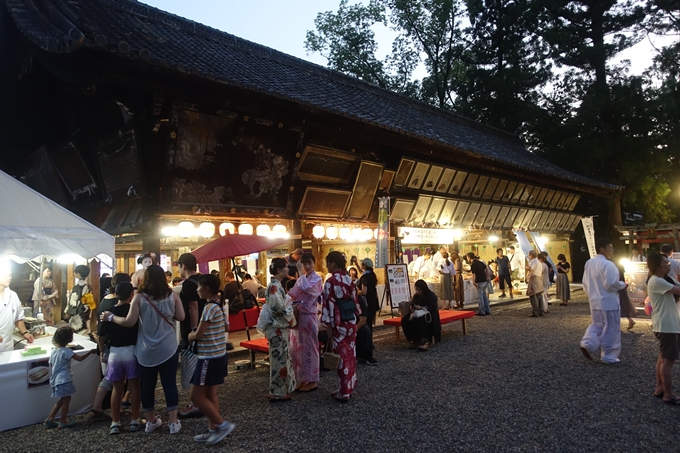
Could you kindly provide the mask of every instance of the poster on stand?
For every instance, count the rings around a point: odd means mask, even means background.
[[[627,290],[632,303],[637,305],[642,306],[647,296],[646,284],[648,273],[647,262],[629,262],[624,265],[624,277],[625,281],[628,286]]]
[[[408,274],[407,265],[403,264],[389,264],[385,266],[387,277],[386,282],[390,297],[391,305],[392,308],[398,308],[400,302],[407,302],[411,300],[411,292]]]

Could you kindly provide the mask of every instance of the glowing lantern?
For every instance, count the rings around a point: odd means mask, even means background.
[[[219,227],[219,233],[222,237],[223,236],[225,235],[227,231],[231,234],[235,234],[235,227],[232,223],[226,222],[222,223]]]
[[[349,227],[341,227],[339,230],[339,235],[340,239],[345,240],[349,240],[351,236],[351,231]]]
[[[207,239],[213,236],[215,232],[215,225],[211,222],[202,222],[199,227],[199,231],[200,235]]]
[[[325,233],[327,238],[330,240],[334,240],[337,239],[339,232],[338,233],[338,228],[334,226],[331,226],[327,228]]]
[[[262,224],[257,226],[256,231],[256,235],[261,236],[269,236],[271,232],[271,228],[267,225],[266,224]]]
[[[178,224],[178,225],[177,229],[180,236],[184,238],[188,238],[194,234],[194,231],[195,227],[193,223],[189,221],[183,221]]]
[[[372,230],[369,228],[364,228],[362,231],[362,239],[365,241],[370,241],[373,237],[373,230]]]
[[[253,233],[253,226],[247,223],[244,223],[238,226],[238,234],[245,235],[252,235]]]
[[[325,235],[326,231],[323,225],[315,225],[312,230],[312,235],[317,239],[321,239]]]
[[[276,238],[284,238],[288,236],[287,230],[285,226],[281,224],[276,224],[273,228],[272,233],[273,231],[273,236]]]

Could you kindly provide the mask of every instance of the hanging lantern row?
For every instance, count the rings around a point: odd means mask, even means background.
[[[281,224],[277,224],[272,227],[266,224],[260,224],[254,230],[253,225],[244,222],[237,227],[232,223],[228,222],[222,222],[217,229],[221,237],[228,233],[231,234],[252,235],[255,230],[255,235],[276,238],[289,238],[290,236],[285,226]],[[191,237],[202,237],[208,239],[214,236],[216,232],[216,228],[214,223],[206,221],[197,225],[193,222],[186,220],[178,222],[176,226],[169,225],[162,228],[161,234],[166,237],[181,237],[187,239]]]
[[[341,226],[340,228],[333,226],[324,227],[323,225],[315,225],[312,230],[312,235],[317,239],[323,239],[324,237],[329,240],[333,240],[340,238],[341,240],[357,242],[362,241],[369,241],[378,238],[378,229],[371,230],[373,229],[368,228]]]

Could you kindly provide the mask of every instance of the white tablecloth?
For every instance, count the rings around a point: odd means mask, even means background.
[[[0,432],[6,430],[38,423],[46,419],[57,399],[51,398],[51,390],[49,382],[45,385],[28,388],[28,365],[35,361],[48,360],[53,347],[52,342],[52,336],[35,339],[34,345],[42,346],[47,352],[39,356],[22,357],[19,350],[0,353],[0,401],[4,409],[3,414],[0,418]],[[73,360],[71,364],[77,393],[72,397],[69,408],[69,415],[85,412],[91,408],[95,393],[101,378],[100,360],[98,355],[92,355],[85,360],[80,362]],[[84,349],[75,351],[76,354],[83,354],[97,346],[86,337],[79,335],[74,335],[74,343],[81,345]],[[47,331],[53,333],[56,329],[52,327],[47,327]],[[24,347],[25,341],[20,347]]]

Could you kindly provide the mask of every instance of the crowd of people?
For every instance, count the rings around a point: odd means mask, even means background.
[[[159,377],[165,396],[169,432],[176,435],[181,429],[180,417],[205,416],[208,421],[207,432],[194,436],[196,442],[218,443],[236,427],[221,416],[217,390],[227,375],[228,302],[242,297],[243,290],[259,294],[263,287],[242,269],[228,270],[224,289],[217,274],[199,274],[195,257],[187,252],[176,261],[181,279],[180,291],[158,264],[142,262],[141,278],[121,273],[113,275],[110,289],[99,306],[98,344],[102,362],[107,365],[90,413],[93,418],[103,417],[102,400],[111,391],[111,434],[121,433],[121,406],[131,407],[130,432],[143,428],[149,434],[163,425],[155,410],[155,390]],[[377,279],[371,259],[355,260],[349,268],[345,254],[332,250],[324,259],[328,273],[325,278],[316,273],[316,257],[297,249],[290,256],[271,259],[269,270],[272,280],[263,291],[265,300],[256,327],[268,340],[270,376],[268,399],[272,404],[292,400],[294,392],[317,391],[324,360],[322,350],[337,355],[337,387],[330,396],[342,403],[349,402],[357,383],[357,360],[374,366],[372,331],[378,309]],[[601,239],[596,242],[597,255],[586,263],[582,283],[590,303],[591,322],[579,344],[584,356],[593,361],[599,352],[602,363],[618,363],[621,346],[620,320],[624,316],[632,329],[635,310],[628,297],[622,271],[613,261],[614,249],[611,241]],[[677,280],[680,263],[672,258],[673,248],[664,244],[660,253],[649,253],[645,259],[650,272],[647,287],[652,313],[652,329],[660,342],[654,395],[669,404],[680,405],[680,397],[672,390],[672,369],[680,351],[680,315],[676,306],[680,296],[680,284]],[[415,281],[415,293],[400,323],[410,346],[422,352],[441,340],[440,299],[446,308],[457,301],[457,277],[463,272],[458,254],[442,248],[437,263],[445,287],[438,297],[423,279]],[[87,355],[75,355],[65,346],[73,340],[73,324],[57,329],[50,361],[52,396],[59,399],[44,424],[48,427],[69,428],[67,418],[70,396],[76,391],[70,377],[70,360],[83,360]],[[490,314],[488,296],[496,281],[503,296],[513,297],[514,259],[499,248],[495,259],[487,264],[472,252],[464,256],[480,298],[478,316]],[[546,253],[531,250],[521,272],[525,275],[534,318],[550,313],[547,294],[551,264]],[[180,351],[191,349],[197,357],[189,394],[192,405],[186,411],[179,411],[179,392],[176,381]],[[557,295],[561,305],[568,305],[570,298],[568,274],[572,268],[562,253],[555,264]],[[45,311],[55,297],[49,269],[45,269],[32,299]],[[71,296],[63,312],[70,317],[88,318],[91,307]],[[77,282],[73,291],[81,298],[90,290],[87,279],[88,267],[75,267]],[[0,292],[5,293],[10,281],[0,280]],[[177,341],[175,322],[180,323],[180,346]],[[17,322],[28,340],[29,333]]]

